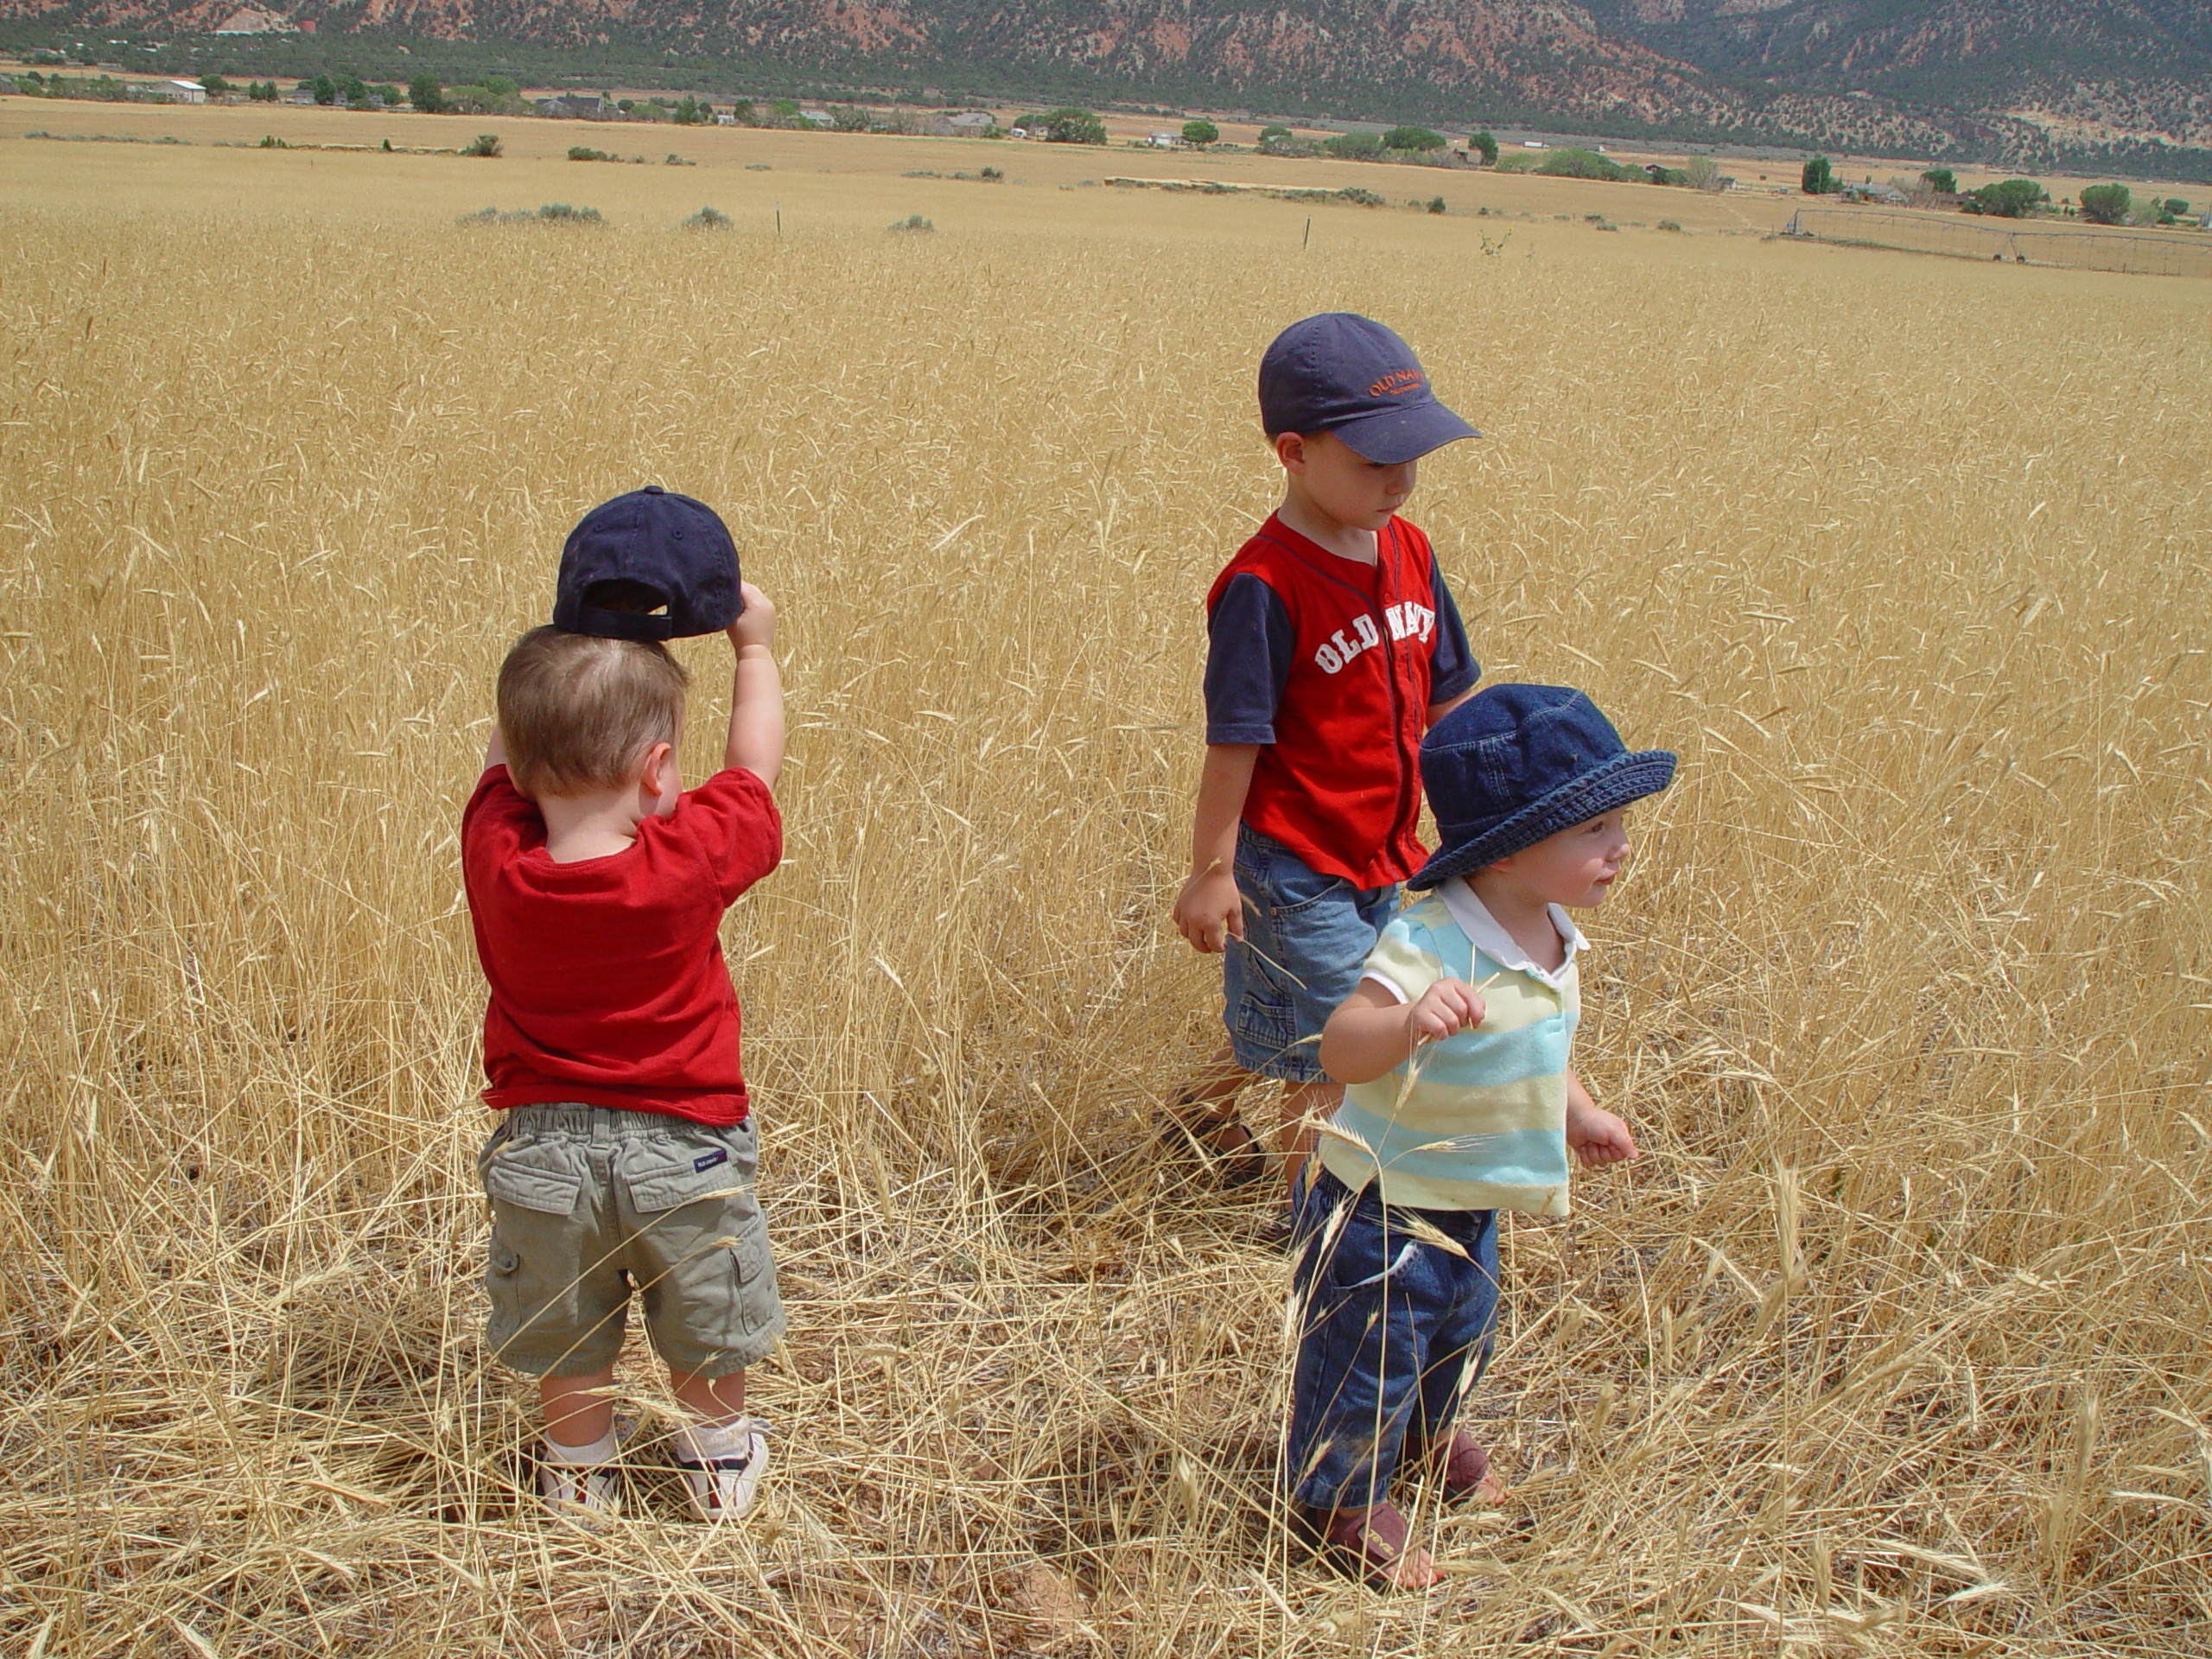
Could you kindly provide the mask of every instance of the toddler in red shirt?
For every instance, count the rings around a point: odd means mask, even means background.
[[[744,583],[741,611],[726,630],[736,659],[723,769],[693,791],[682,790],[677,760],[688,676],[658,641],[537,628],[521,637],[500,670],[496,729],[462,823],[463,869],[480,961],[491,991],[485,1032],[486,1101],[504,1115],[478,1161],[493,1218],[487,1271],[490,1346],[502,1361],[538,1378],[543,1420],[539,1488],[556,1509],[606,1515],[620,1506],[611,1388],[632,1290],[688,1421],[676,1430],[674,1452],[696,1515],[715,1521],[744,1512],[766,1466],[766,1440],[744,1410],[745,1369],[768,1351],[785,1325],[765,1224],[753,1192],[757,1144],[740,1062],[740,1012],[718,937],[725,907],[779,862],[783,830],[771,790],[784,756],[784,714],[770,601]]]

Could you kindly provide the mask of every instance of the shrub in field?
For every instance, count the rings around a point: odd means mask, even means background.
[[[486,133],[479,135],[463,148],[462,153],[469,156],[483,158],[499,157],[502,152],[501,140],[497,134]]]
[[[1656,227],[1659,231],[1679,233],[1683,232],[1683,228],[1680,222],[1671,219],[1662,219],[1657,222]]]
[[[1365,132],[1351,132],[1332,136],[1323,142],[1322,148],[1328,154],[1339,159],[1367,161],[1378,159],[1382,147],[1380,135]]]
[[[1378,207],[1385,205],[1385,198],[1376,192],[1358,187],[1347,187],[1333,193],[1335,199],[1354,205]]]
[[[1821,195],[1836,193],[1840,188],[1834,176],[1832,162],[1824,156],[1815,156],[1806,162],[1801,171],[1801,192],[1809,195]]]
[[[2103,225],[2117,225],[2124,221],[2129,213],[2133,195],[2128,187],[2116,183],[2086,186],[2080,194],[2080,215],[2093,223]]]
[[[595,207],[576,207],[566,203],[543,204],[537,212],[536,218],[541,221],[562,223],[599,224],[603,222],[602,215]]]
[[[684,228],[696,230],[726,229],[733,226],[734,219],[710,206],[702,206],[699,212],[682,221]]]
[[[258,147],[264,149],[286,149],[289,147],[286,142],[272,135],[265,135]]]
[[[2036,181],[2018,177],[1981,187],[1970,194],[1967,212],[2005,218],[2022,218],[2049,200],[2047,193]]]
[[[1044,140],[1048,143],[1103,145],[1107,142],[1107,135],[1102,120],[1092,111],[1067,107],[1050,112],[1042,118]],[[1035,133],[1039,129],[1033,124],[1029,130]]]
[[[1385,149],[1416,152],[1433,151],[1446,148],[1447,141],[1441,134],[1418,125],[1405,124],[1391,128],[1382,136],[1381,145]]]
[[[455,223],[461,225],[495,223],[500,219],[500,213],[495,207],[488,206],[474,213],[462,214],[456,217]]]
[[[1219,130],[1215,123],[1203,118],[1193,118],[1184,123],[1181,130],[1181,137],[1185,144],[1202,149],[1219,141]]]
[[[582,145],[571,145],[567,151],[567,159],[572,162],[611,162],[620,159],[610,152]]]
[[[1615,181],[1643,179],[1641,169],[1626,168],[1592,150],[1570,148],[1551,151],[1539,163],[1535,170],[1542,175]]]
[[[1427,210],[1429,213],[1440,215],[1447,211],[1446,203],[1444,198],[1440,194],[1430,199],[1427,205]]]
[[[1005,176],[1002,169],[991,166],[985,166],[981,169],[978,177],[983,181],[1001,181]]]
[[[906,233],[934,232],[934,226],[932,221],[916,212],[911,214],[904,220],[893,222],[888,228],[892,232]]]

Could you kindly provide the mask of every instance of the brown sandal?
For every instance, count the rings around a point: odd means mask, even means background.
[[[1412,1543],[1407,1517],[1388,1501],[1363,1509],[1337,1510],[1319,1520],[1318,1535],[1333,1559],[1376,1590],[1427,1590],[1442,1580],[1443,1575],[1422,1549]]]
[[[1265,1178],[1268,1166],[1265,1150],[1230,1103],[1227,1110],[1194,1113],[1188,1109],[1190,1103],[1179,1101],[1177,1109],[1166,1114],[1166,1126],[1161,1135],[1162,1144],[1180,1149],[1194,1150],[1215,1172],[1221,1186],[1234,1189],[1251,1185]]]
[[[1492,1505],[1504,1501],[1509,1492],[1503,1480],[1494,1473],[1488,1452],[1465,1429],[1455,1429],[1440,1454],[1433,1447],[1421,1446],[1409,1436],[1402,1460],[1406,1465],[1424,1465],[1437,1475],[1446,1500],[1458,1502],[1473,1498]]]

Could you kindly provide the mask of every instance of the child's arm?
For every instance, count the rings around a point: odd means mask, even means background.
[[[772,789],[780,769],[785,750],[785,719],[779,670],[772,651],[775,619],[774,605],[751,582],[741,583],[744,610],[726,631],[735,656],[730,715],[723,763],[725,769],[742,768],[752,771]]]
[[[1226,936],[1244,938],[1242,898],[1235,881],[1233,868],[1237,830],[1261,747],[1255,744],[1210,744],[1206,750],[1194,816],[1192,873],[1179,893],[1173,911],[1175,925],[1194,949],[1213,955],[1224,950]]]
[[[1437,981],[1416,1001],[1402,1004],[1372,980],[1363,980],[1325,1023],[1319,1058],[1325,1071],[1336,1081],[1350,1084],[1370,1082],[1403,1063],[1421,1040],[1439,1040],[1479,1024],[1487,1014],[1483,997],[1464,981],[1448,977]]]
[[[1620,1117],[1597,1107],[1571,1068],[1567,1074],[1567,1094],[1566,1130],[1567,1146],[1586,1168],[1620,1161],[1633,1160],[1640,1155],[1627,1126]]]

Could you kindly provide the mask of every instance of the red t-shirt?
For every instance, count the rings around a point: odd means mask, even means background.
[[[546,830],[537,807],[514,788],[503,765],[485,772],[463,814],[462,866],[480,966],[491,988],[484,1034],[485,1100],[494,1108],[566,1102],[663,1113],[722,1127],[744,1121],[749,1103],[740,1063],[740,1009],[720,944],[719,925],[726,907],[780,861],[781,819],[767,785],[749,769],[728,769],[682,796],[674,814],[642,820],[635,843],[622,852],[572,863],[556,864],[545,851]]]

